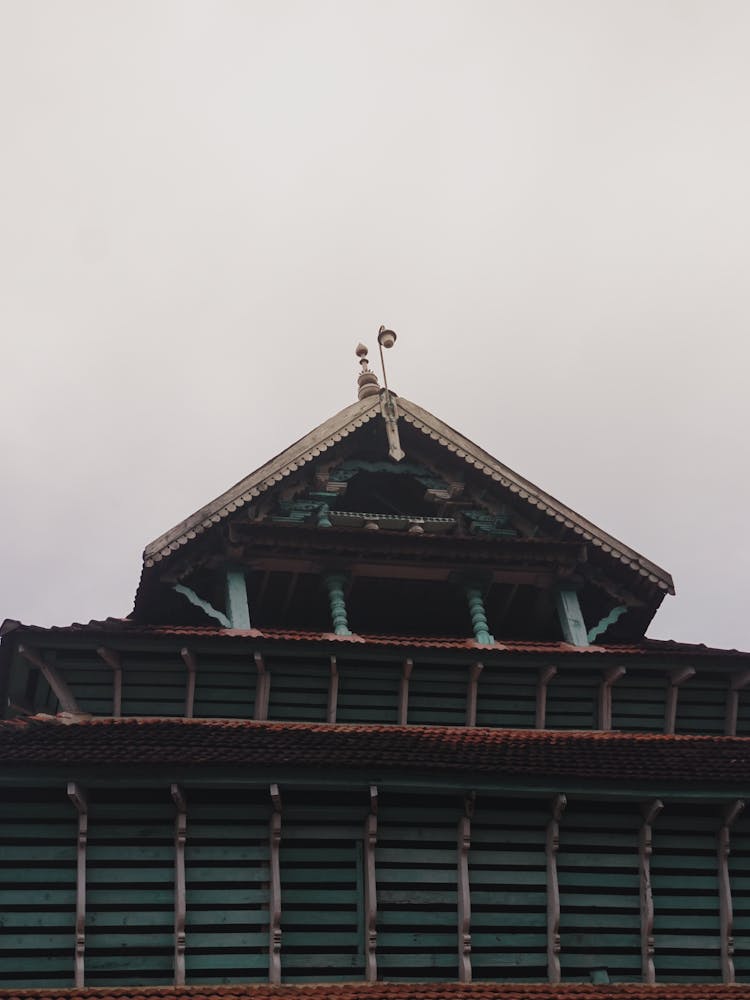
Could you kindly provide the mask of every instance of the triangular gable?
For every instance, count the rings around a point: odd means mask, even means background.
[[[418,405],[402,397],[395,397],[400,419],[514,495],[518,501],[542,512],[584,540],[589,542],[663,591],[674,593],[673,581],[669,573],[612,536],[500,462],[467,438]],[[372,396],[345,408],[205,506],[149,544],[144,551],[144,566],[151,567],[261,495],[270,488],[323,454],[349,435],[380,414],[380,396]]]

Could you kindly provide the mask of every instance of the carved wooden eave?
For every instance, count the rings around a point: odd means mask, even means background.
[[[674,593],[673,581],[669,573],[595,525],[503,464],[458,432],[418,405],[398,396],[399,419],[509,493],[519,504],[540,512],[566,532],[593,546],[614,562],[660,593]],[[148,570],[231,516],[291,475],[317,459],[367,423],[380,415],[380,401],[377,395],[355,403],[341,411],[211,502],[150,543],[144,551],[144,570]]]

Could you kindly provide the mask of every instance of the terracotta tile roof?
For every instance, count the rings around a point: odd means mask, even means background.
[[[449,983],[385,983],[311,984],[278,986],[258,985],[175,987],[117,987],[62,989],[0,989],[0,1000],[138,1000],[739,1000],[750,995],[749,987],[712,984],[662,984],[655,986],[636,984],[612,984],[604,986],[585,984],[563,984],[555,986],[546,984],[476,983],[469,984]]]
[[[703,644],[682,643],[672,640],[644,639],[637,643],[597,644],[586,647],[577,647],[561,641],[503,640],[490,645],[479,645],[474,639],[449,637],[423,637],[388,635],[366,635],[338,636],[329,632],[315,632],[290,629],[225,629],[217,626],[139,625],[127,619],[109,618],[105,620],[44,628],[7,620],[0,629],[0,634],[22,631],[65,633],[117,634],[134,637],[165,637],[218,639],[230,641],[251,638],[267,641],[334,642],[344,644],[365,644],[403,648],[416,648],[481,651],[495,653],[547,655],[578,654],[607,654],[617,656],[671,655],[746,658],[750,662],[750,652],[710,647]]]
[[[411,770],[415,771],[468,772],[472,774],[642,782],[701,781],[747,784],[750,773],[750,737],[670,736],[655,734],[519,730],[433,726],[353,725],[208,719],[37,717],[0,722],[0,762],[19,765],[218,765]]]

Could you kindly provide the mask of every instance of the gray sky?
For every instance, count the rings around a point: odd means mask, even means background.
[[[3,488],[0,494],[0,615],[48,625],[130,612],[143,546],[355,397],[356,341],[374,345],[380,323],[396,328],[400,339],[388,358],[391,387],[436,413],[522,474],[673,573],[679,596],[667,599],[649,634],[750,649],[747,596],[750,575],[748,434],[748,268],[750,260],[750,5],[744,0],[495,0],[488,2],[221,0],[1,0],[0,7],[0,324],[4,375],[0,403]]]

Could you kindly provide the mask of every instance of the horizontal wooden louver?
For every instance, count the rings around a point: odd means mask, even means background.
[[[196,717],[212,717],[253,719],[254,709],[256,686],[256,670],[252,657],[248,653],[243,656],[230,657],[207,653],[197,656],[197,672],[194,711]]]
[[[402,673],[401,663],[350,661],[338,657],[339,679],[337,721],[341,723],[364,723],[395,724],[398,720],[399,690]]]
[[[174,920],[174,808],[167,788],[118,793],[101,790],[90,795],[87,857],[86,986],[101,986],[118,984],[163,985],[173,982]]]
[[[667,803],[664,810],[654,822],[651,873],[654,907],[655,966],[657,982],[717,981],[721,979],[719,906],[717,858],[717,833],[720,823],[718,813],[713,815],[706,809]]]
[[[298,660],[282,661],[267,657],[266,666],[271,674],[268,719],[275,721],[326,721],[330,672],[330,660]]]
[[[730,880],[733,915],[734,963],[736,981],[740,983],[750,983],[750,816],[746,810],[731,830],[730,835],[730,852],[728,862]]]
[[[736,734],[739,736],[750,736],[750,684],[742,688],[738,693],[738,706],[737,727]]]
[[[510,671],[485,664],[479,679],[476,725],[480,726],[518,728],[534,728],[536,717],[536,700],[537,678],[535,671]]]
[[[591,729],[597,727],[597,697],[601,675],[593,671],[560,670],[549,682],[547,700],[546,727],[550,729]]]
[[[75,938],[77,815],[66,795],[64,787],[46,790],[4,790],[0,804],[0,983],[6,987],[73,987]]]
[[[675,732],[679,734],[716,735],[723,735],[725,730],[727,697],[729,681],[726,676],[712,676],[711,674],[698,672],[689,682],[680,687],[677,703]]]
[[[416,660],[409,683],[408,723],[418,725],[464,725],[466,717],[466,701],[469,672],[469,666],[457,666],[435,665]]]
[[[612,687],[612,728],[616,730],[650,732],[663,732],[665,723],[665,704],[667,679],[664,671],[650,672],[633,670],[629,667],[627,673]]]
[[[457,798],[433,797],[423,804],[415,802],[413,797],[381,795],[378,813],[378,841],[376,850],[377,908],[377,957],[379,978],[387,980],[445,980],[457,978],[457,825],[464,808]]]
[[[366,801],[363,793],[361,803],[343,804],[340,798],[329,800],[319,795],[309,798],[289,793],[283,796],[280,856],[281,891],[281,972],[283,982],[326,981],[344,981],[364,978],[364,946],[365,942],[362,846]]]
[[[186,904],[186,983],[233,983],[268,980],[268,948],[270,853],[268,828],[270,809],[267,793],[244,791],[230,796],[194,788],[188,802],[188,829],[185,852]]]
[[[186,668],[176,650],[169,658],[143,653],[123,654],[122,659],[122,714],[148,716],[183,716],[185,711],[186,685]]]
[[[560,826],[557,866],[560,897],[560,962],[563,981],[586,981],[598,969],[606,969],[611,981],[641,981],[640,889],[638,841],[641,818],[636,807],[619,807],[610,803],[597,804],[569,798]]]
[[[72,652],[62,651],[57,656],[56,665],[74,696],[78,705],[83,712],[99,715],[112,716],[113,707],[113,672],[93,650]]]
[[[545,855],[545,826],[549,816],[548,802],[497,800],[479,797],[471,824],[471,847],[469,853],[469,871],[471,902],[471,959],[474,978],[480,980],[540,981],[547,978],[547,905]]]

